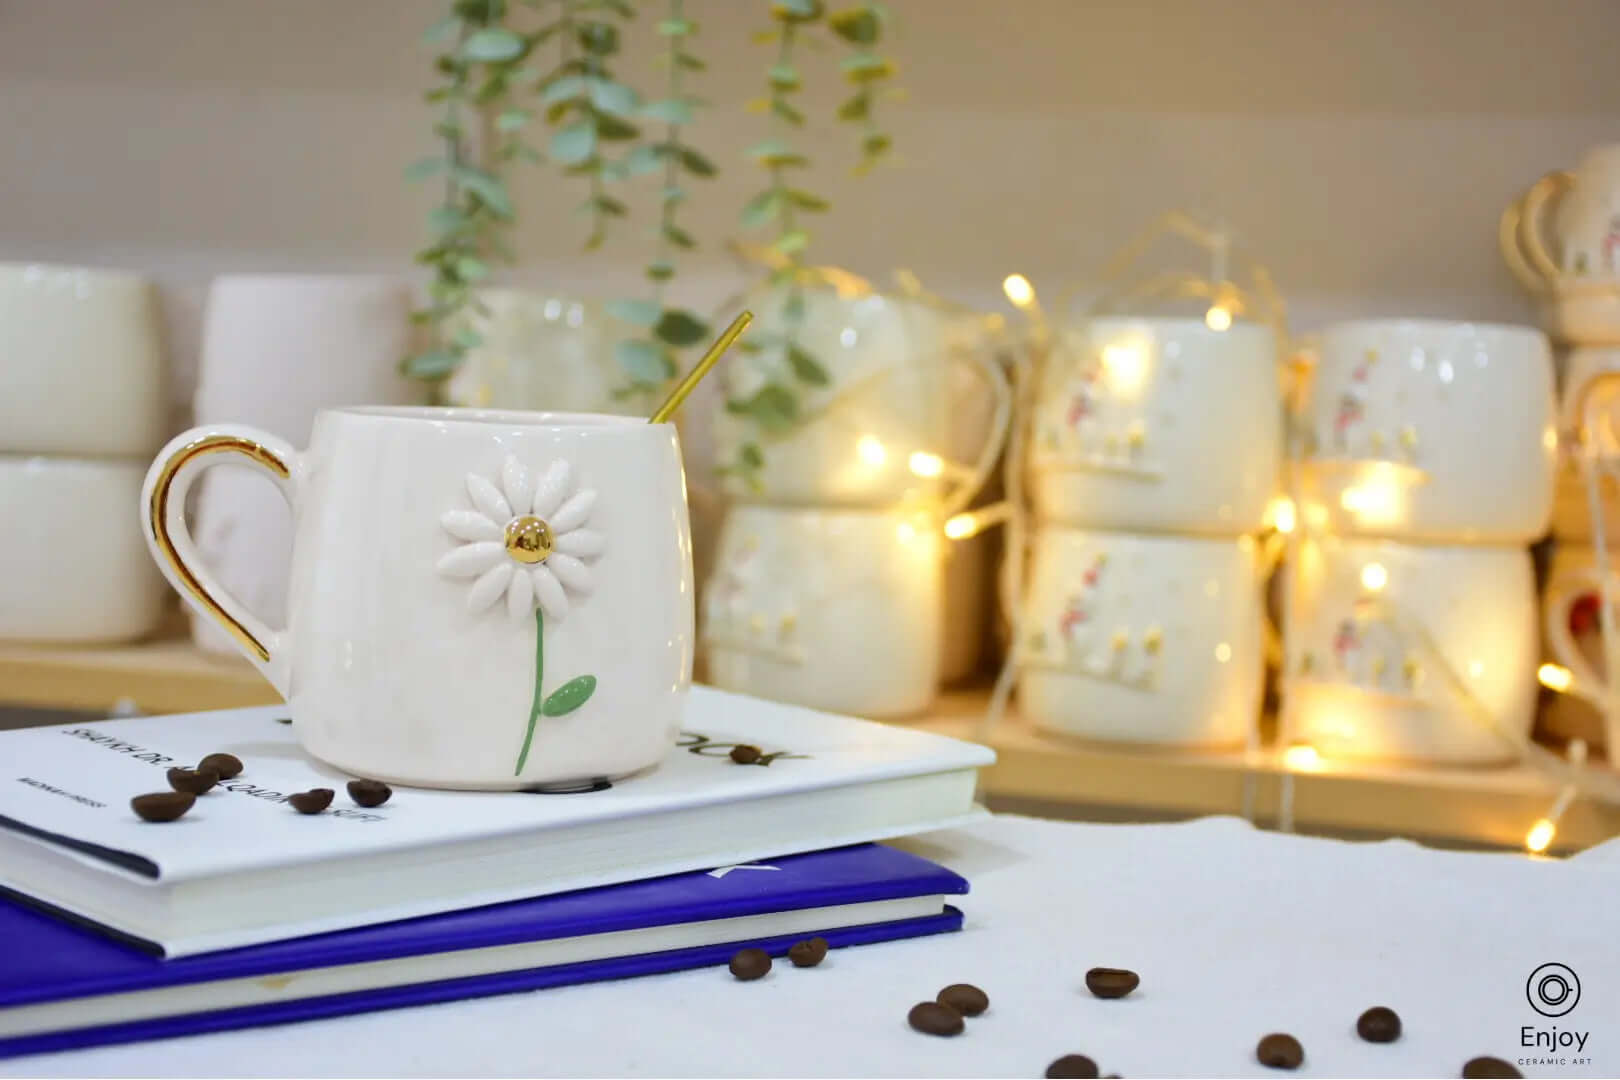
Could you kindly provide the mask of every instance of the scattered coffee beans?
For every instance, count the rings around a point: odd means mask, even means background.
[[[1268,1035],[1261,1039],[1256,1050],[1257,1059],[1262,1064],[1272,1068],[1287,1069],[1298,1069],[1304,1062],[1304,1050],[1299,1041],[1290,1035],[1277,1033]]]
[[[183,816],[195,803],[195,795],[182,791],[172,791],[146,794],[131,799],[132,810],[142,819],[151,822],[171,822]]]
[[[828,944],[821,936],[799,942],[790,947],[788,954],[790,960],[794,966],[803,968],[818,966],[826,956],[829,948]]]
[[[972,1017],[980,1015],[988,1009],[990,1003],[987,995],[978,987],[966,983],[950,985],[941,990],[937,996],[936,1001],[951,1008],[966,1017]]]
[[[347,790],[352,800],[362,807],[371,808],[383,805],[388,801],[392,793],[391,789],[386,783],[372,780],[354,780],[347,783]]]
[[[1489,1056],[1481,1056],[1470,1060],[1464,1065],[1461,1075],[1468,1080],[1505,1080],[1521,1077],[1522,1073],[1507,1061]]]
[[[241,773],[244,767],[242,761],[237,757],[228,753],[219,752],[208,755],[201,760],[197,766],[197,770],[212,769],[220,779],[232,779]]]
[[[771,970],[772,962],[770,957],[764,950],[756,948],[746,948],[735,953],[729,963],[729,971],[739,980],[750,981],[760,979]]]
[[[760,749],[755,746],[743,744],[735,746],[730,750],[729,757],[734,763],[746,765],[756,763],[762,755]]]
[[[1099,1075],[1098,1065],[1091,1058],[1078,1054],[1068,1054],[1054,1061],[1046,1068],[1045,1076],[1050,1080],[1095,1080]]]
[[[961,1014],[948,1006],[933,1001],[916,1004],[908,1014],[908,1023],[914,1029],[920,1032],[940,1036],[953,1036],[962,1033],[965,1025]]]
[[[1402,1028],[1399,1016],[1391,1009],[1379,1006],[1368,1009],[1358,1018],[1357,1031],[1361,1038],[1369,1042],[1378,1043],[1388,1043],[1400,1038]]]
[[[313,815],[321,812],[327,808],[333,800],[334,794],[333,789],[318,788],[287,797],[289,804],[300,813]]]
[[[170,785],[176,791],[199,795],[205,794],[217,784],[220,778],[218,774],[211,769],[203,769],[191,770],[179,768],[170,768],[167,772],[167,778]]]
[[[1100,998],[1112,999],[1124,997],[1132,992],[1139,986],[1140,978],[1138,974],[1127,969],[1118,969],[1099,967],[1088,970],[1085,977],[1086,984],[1091,993]]]

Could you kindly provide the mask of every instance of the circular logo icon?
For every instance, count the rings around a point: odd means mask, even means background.
[[[1580,996],[1580,983],[1574,971],[1566,965],[1555,963],[1546,963],[1536,968],[1527,980],[1526,992],[1529,1003],[1541,1015],[1549,1017],[1561,1017],[1572,1011],[1578,1003]]]

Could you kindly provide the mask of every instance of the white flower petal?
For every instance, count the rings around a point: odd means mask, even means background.
[[[494,522],[503,525],[513,517],[512,509],[504,497],[490,481],[476,474],[468,474],[467,485],[470,497],[477,509]]]
[[[567,461],[559,459],[553,462],[536,486],[532,506],[534,515],[547,519],[559,506],[571,487],[571,470]]]
[[[507,613],[515,620],[524,619],[532,613],[534,605],[533,587],[530,574],[516,573],[512,577],[507,592]]]
[[[506,559],[504,546],[501,542],[487,541],[465,544],[452,550],[439,559],[436,565],[437,570],[445,576],[463,578],[474,577],[484,573]]]
[[[473,614],[481,613],[493,605],[507,587],[514,573],[513,564],[508,560],[497,565],[489,570],[474,583],[468,593],[467,608]]]
[[[569,609],[569,604],[565,593],[557,578],[542,564],[534,567],[532,571],[533,584],[536,597],[546,617],[553,621],[560,621],[566,617]]]
[[[555,537],[553,551],[577,557],[591,557],[599,554],[605,549],[605,539],[602,534],[588,529],[575,529]]]
[[[553,515],[547,518],[554,535],[567,532],[577,528],[586,521],[596,500],[596,491],[588,489],[579,492],[571,498]]]
[[[440,519],[441,525],[453,536],[464,541],[499,541],[503,538],[502,528],[477,511],[456,510],[445,513]]]
[[[516,514],[523,514],[523,508],[530,505],[532,496],[531,479],[529,473],[515,455],[509,455],[503,464],[501,474],[501,486],[509,505]]]
[[[544,564],[566,588],[576,593],[587,594],[593,590],[594,582],[590,569],[583,563],[572,556],[553,551]]]

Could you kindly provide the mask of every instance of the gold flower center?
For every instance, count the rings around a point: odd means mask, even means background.
[[[507,553],[515,561],[526,564],[535,564],[544,561],[552,551],[554,540],[552,531],[547,522],[537,516],[527,515],[512,520],[506,525],[504,542]]]

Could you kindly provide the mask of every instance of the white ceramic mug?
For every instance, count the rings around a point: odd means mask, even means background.
[[[1282,451],[1283,408],[1275,336],[1267,327],[1241,323],[1219,332],[1192,318],[1099,317],[1064,335],[1040,372],[1028,457],[1032,500],[1039,520],[1089,528],[1225,535],[1257,531],[1278,488]]]
[[[720,536],[714,572],[704,592],[703,632],[708,680],[725,689],[832,711],[874,717],[901,716],[924,709],[934,698],[940,670],[941,562],[947,540],[931,518],[892,511],[800,509],[741,504],[732,506]]]
[[[1110,533],[1044,525],[1034,536],[1032,574],[1020,629],[1018,711],[1042,730],[1094,739],[1182,747],[1229,747],[1243,744],[1258,720],[1263,670],[1262,560],[1253,537],[1201,538]]]
[[[1603,515],[1606,538],[1612,543],[1620,543],[1620,348],[1577,348],[1567,354],[1561,399],[1561,452],[1555,484],[1552,532],[1559,540],[1591,544],[1594,538],[1594,490]],[[1594,484],[1589,484],[1587,472],[1595,462]]]
[[[1504,211],[1498,230],[1503,258],[1527,289],[1543,298],[1552,335],[1574,345],[1620,345],[1620,144],[1592,147],[1574,172],[1555,171],[1543,177]]]
[[[49,457],[0,456],[0,507],[4,507],[6,524],[0,535],[0,639],[45,642],[84,643],[120,641],[141,637],[157,629],[169,591],[148,557],[135,516],[145,468],[141,463]]]
[[[211,283],[203,324],[200,374],[193,405],[197,424],[244,423],[263,429],[295,445],[307,444],[315,417],[321,409],[341,406],[410,404],[425,400],[423,386],[400,375],[400,362],[410,348],[411,293],[408,283],[395,278],[363,275],[256,274],[219,276]],[[265,498],[262,477],[237,469],[210,472],[197,495],[195,538],[205,560],[222,586],[267,621],[284,621],[293,525],[284,508]],[[193,619],[193,640],[212,652],[233,653],[236,642],[210,619]]]
[[[598,415],[376,407],[322,411],[307,452],[267,433],[226,425],[194,429],[171,441],[149,471],[141,500],[149,542],[160,567],[193,608],[221,622],[289,704],[301,742],[314,756],[352,773],[406,784],[473,789],[509,789],[623,775],[655,765],[675,742],[694,648],[690,538],[677,437],[672,426]],[[296,524],[286,629],[269,628],[218,584],[191,541],[182,512],[187,488],[204,469],[224,463],[253,465],[275,482],[292,506]]]
[[[750,337],[764,347],[732,358],[725,373],[726,398],[731,403],[752,401],[771,383],[796,388],[796,421],[776,428],[722,401],[715,418],[715,459],[722,468],[739,462],[745,445],[759,446],[764,461],[755,473],[757,491],[736,470],[725,474],[724,489],[733,496],[776,504],[887,508],[913,498],[943,502],[953,513],[985,482],[1000,451],[1010,417],[1011,401],[1006,379],[985,341],[963,333],[964,320],[918,302],[877,294],[846,299],[827,289],[804,292],[805,314],[797,332],[798,348],[824,372],[825,385],[809,384],[794,374],[794,362],[785,343],[784,295],[777,293],[757,304],[759,320]],[[969,364],[996,406],[988,437],[973,448],[974,461],[945,461],[943,470],[916,469],[916,454],[947,458],[956,442],[954,367]]]
[[[144,458],[164,439],[169,415],[168,386],[156,292],[150,280],[128,273],[80,268],[0,263],[0,452],[81,456],[130,456]]]
[[[1336,324],[1323,332],[1302,421],[1307,433],[1299,475],[1303,519],[1313,530],[1437,543],[1525,544],[1545,534],[1550,519],[1558,443],[1553,374],[1548,343],[1541,333],[1526,327],[1411,319],[1387,319]]]
[[[1491,764],[1513,759],[1516,745],[1529,737],[1537,692],[1536,596],[1530,555],[1522,547],[1422,546],[1385,541],[1321,536],[1300,539],[1290,571],[1284,700],[1287,737],[1308,741],[1324,754],[1339,757],[1402,759],[1451,764]]]
[[[1544,655],[1569,671],[1569,685],[1554,697],[1543,712],[1543,727],[1561,738],[1582,738],[1595,749],[1610,744],[1603,711],[1609,707],[1612,691],[1607,673],[1601,613],[1601,579],[1592,547],[1560,543],[1552,554],[1542,600]],[[1620,558],[1610,554],[1611,598],[1620,598]]]

